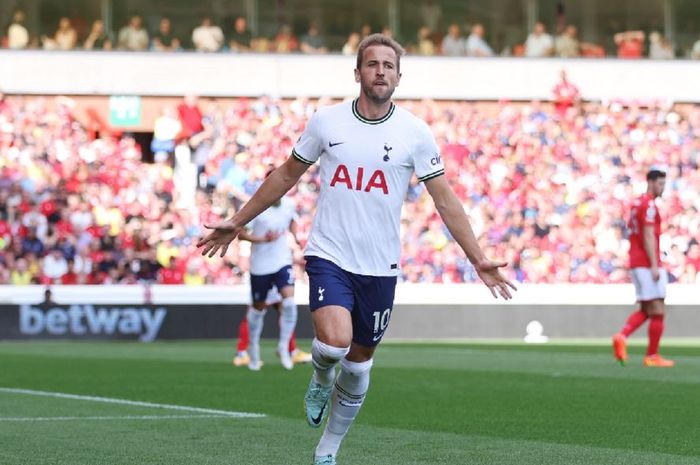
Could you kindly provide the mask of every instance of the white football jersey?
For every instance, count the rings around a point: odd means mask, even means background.
[[[253,243],[251,248],[250,267],[250,273],[256,275],[263,275],[275,273],[285,266],[293,264],[292,253],[288,242],[289,238],[287,233],[296,214],[294,204],[288,197],[283,197],[279,206],[271,206],[251,221],[248,225],[249,230],[254,236],[263,237],[269,232],[279,232],[280,236],[275,240],[271,242]]]
[[[320,160],[320,191],[316,213],[304,255],[321,257],[352,273],[374,276],[395,276],[399,274],[400,252],[400,219],[401,209],[413,172],[421,182],[444,174],[444,169],[437,145],[427,124],[409,112],[392,104],[387,114],[378,120],[369,120],[358,114],[356,100],[320,109],[313,115],[291,154],[298,160],[310,165]]]

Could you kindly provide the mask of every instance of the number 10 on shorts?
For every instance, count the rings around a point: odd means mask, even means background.
[[[381,311],[373,312],[374,322],[374,333],[383,332],[386,328],[389,322],[391,313],[391,308],[387,308],[382,313]]]

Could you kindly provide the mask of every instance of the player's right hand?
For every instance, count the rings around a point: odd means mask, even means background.
[[[212,230],[208,235],[200,239],[196,246],[202,248],[202,255],[212,257],[220,250],[220,256],[224,257],[231,242],[236,238],[243,228],[234,224],[231,220],[227,220],[211,225],[205,225],[205,228]]]
[[[652,277],[654,281],[659,281],[660,277],[660,272],[658,267],[652,267],[651,270]]]

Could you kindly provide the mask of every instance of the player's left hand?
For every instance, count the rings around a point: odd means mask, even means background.
[[[498,298],[499,293],[506,300],[513,298],[512,297],[509,287],[513,290],[518,290],[506,277],[502,275],[499,269],[508,265],[504,262],[497,262],[486,259],[483,259],[474,265],[478,275],[491,292],[494,297]]]
[[[236,238],[243,228],[234,224],[231,220],[227,220],[211,225],[205,225],[205,228],[212,230],[207,236],[200,239],[196,246],[199,248],[203,246],[202,255],[212,257],[220,250],[220,257],[224,257],[231,242]]]

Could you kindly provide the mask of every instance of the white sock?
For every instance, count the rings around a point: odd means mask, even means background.
[[[250,361],[253,366],[260,361],[260,338],[264,323],[264,317],[267,310],[259,311],[252,306],[248,308],[247,317],[249,332],[249,337],[250,341],[249,346],[249,351]]]
[[[367,361],[358,363],[342,359],[341,364],[341,370],[335,383],[331,396],[331,406],[328,421],[315,453],[318,458],[329,455],[336,456],[342,440],[347,433],[350,426],[356,417],[361,407],[368,389],[370,378],[370,371],[373,363],[371,359]]]
[[[292,334],[296,326],[297,320],[297,307],[293,297],[283,298],[280,319],[280,333],[278,347],[279,353],[288,352],[289,343]]]
[[[349,352],[349,347],[341,348],[330,346],[314,338],[312,345],[312,361],[314,368],[314,380],[318,383],[324,386],[330,386],[333,382],[335,378],[335,365]]]

